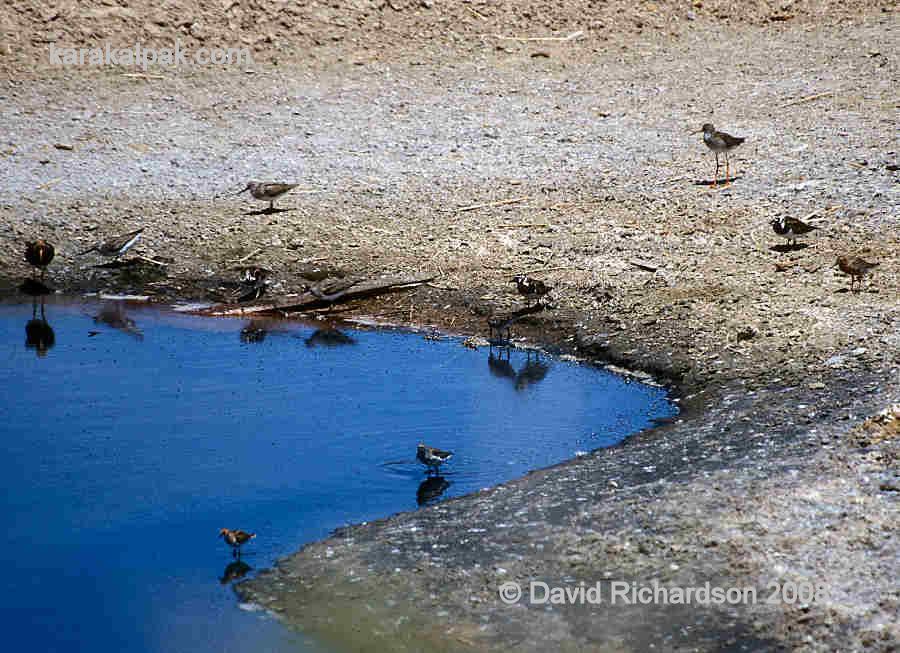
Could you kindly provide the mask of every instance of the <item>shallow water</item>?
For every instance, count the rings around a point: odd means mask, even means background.
[[[45,310],[29,305],[0,305],[0,385],[3,389],[0,505],[11,524],[2,537],[3,590],[0,602],[13,648],[54,651],[66,646],[96,651],[251,650],[318,650],[314,644],[262,615],[241,609],[230,586],[229,572],[251,574],[340,526],[417,508],[422,503],[464,494],[617,441],[675,412],[661,389],[636,383],[593,369],[515,350],[468,350],[456,338],[431,341],[402,331],[331,331],[299,322],[201,319],[118,302],[71,304],[49,298]],[[246,546],[241,561],[252,569],[239,568],[217,533],[222,526],[255,531],[260,535]],[[455,452],[436,480],[414,458],[419,441]]]

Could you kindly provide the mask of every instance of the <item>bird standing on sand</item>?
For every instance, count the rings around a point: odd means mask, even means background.
[[[845,256],[840,256],[837,260],[837,264],[840,269],[851,277],[851,282],[850,287],[852,291],[854,280],[859,281],[859,287],[861,290],[862,277],[870,272],[874,268],[881,264],[877,263],[868,262],[859,257],[852,258]]]
[[[137,242],[145,228],[141,228],[124,234],[113,236],[105,240],[94,245],[88,249],[83,251],[78,254],[80,256],[95,251],[105,257],[110,258],[117,258],[122,255]]]
[[[249,181],[245,188],[234,195],[238,195],[249,190],[253,198],[263,201],[268,201],[270,205],[267,211],[274,211],[274,201],[278,198],[300,184],[295,184]]]
[[[726,177],[724,187],[729,184],[730,173],[728,152],[741,144],[745,141],[745,137],[736,137],[724,132],[716,131],[712,123],[705,123],[700,129],[692,133],[698,133],[703,132],[703,139],[708,148],[715,152],[716,158],[716,169],[713,187],[717,186],[718,180],[719,160],[717,155],[721,152],[725,152],[726,166]]]
[[[783,216],[779,218],[774,219],[770,222],[775,233],[788,241],[788,245],[795,244],[797,236],[806,234],[818,228],[817,226],[811,225],[793,217]]]
[[[221,528],[219,534],[228,545],[232,547],[232,551],[233,557],[240,557],[240,547],[247,542],[256,537],[256,533],[248,533],[242,530],[233,530],[225,528]]]
[[[527,298],[538,298],[547,294],[550,290],[543,281],[531,278],[526,275],[518,275],[511,280],[516,283],[519,294]]]
[[[33,242],[27,243],[25,253],[25,261],[41,271],[41,280],[43,281],[46,268],[53,259],[55,254],[55,250],[53,246],[42,239]]]
[[[428,467],[429,471],[433,471],[437,472],[438,467],[444,462],[448,460],[453,456],[452,452],[442,450],[420,443],[417,445],[417,458],[420,462]]]

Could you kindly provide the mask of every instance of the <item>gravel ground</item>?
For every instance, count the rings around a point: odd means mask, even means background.
[[[42,236],[58,248],[47,282],[59,291],[146,294],[158,301],[219,301],[237,278],[237,261],[271,268],[268,298],[302,292],[311,268],[369,277],[435,273],[434,284],[353,304],[347,315],[483,335],[486,316],[523,306],[508,278],[525,270],[553,284],[554,309],[519,325],[516,336],[551,350],[649,373],[670,384],[686,409],[680,422],[633,437],[625,444],[475,495],[341,532],[239,587],[241,595],[267,606],[290,624],[360,650],[648,650],[899,650],[897,428],[886,419],[876,436],[862,434],[863,420],[900,401],[898,273],[898,24],[893,3],[872,3],[848,11],[831,4],[655,5],[524,4],[359,3],[355,10],[311,3],[298,10],[315,16],[317,29],[288,28],[253,4],[231,3],[244,14],[211,33],[220,4],[198,3],[199,20],[179,24],[169,3],[146,21],[115,7],[83,2],[80,9],[22,2],[0,14],[6,36],[1,89],[0,292],[12,297],[29,270],[21,259],[25,241]],[[638,583],[767,587],[768,582],[820,582],[829,590],[821,601],[733,608],[685,606],[507,607],[496,596],[503,579],[573,582],[620,579]],[[47,38],[74,46],[184,37],[188,44],[239,42],[246,32],[256,62],[231,68],[61,69],[48,65]],[[96,269],[94,255],[74,256],[105,235],[146,226],[137,253],[165,263]],[[708,121],[748,140],[730,156],[737,179],[725,189],[708,188],[716,164],[695,130]],[[230,197],[251,178],[298,182],[269,215],[247,195]],[[779,215],[806,218],[821,227],[797,248],[783,248],[767,223]],[[857,293],[833,264],[845,252],[881,263]],[[520,41],[495,36],[562,37],[582,32],[568,41]]]

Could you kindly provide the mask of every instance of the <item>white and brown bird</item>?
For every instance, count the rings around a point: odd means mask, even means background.
[[[32,242],[26,243],[25,257],[25,261],[41,271],[41,280],[43,281],[46,268],[54,258],[55,250],[53,246],[42,239]]]
[[[253,198],[262,201],[269,201],[269,206],[268,211],[274,211],[274,201],[278,198],[300,184],[294,184],[271,182],[266,182],[250,181],[242,190],[234,195],[238,195],[249,190]]]
[[[534,279],[524,274],[513,277],[512,281],[516,283],[519,294],[527,298],[538,298],[548,293],[550,289],[542,280]]]
[[[145,228],[141,228],[133,231],[108,238],[79,253],[79,256],[95,251],[101,255],[108,258],[117,258],[122,255],[137,242]]]
[[[428,467],[429,471],[433,470],[436,472],[439,466],[448,460],[453,456],[452,452],[442,450],[420,443],[417,445],[417,458],[420,462]]]
[[[743,137],[736,137],[724,132],[716,131],[712,123],[705,123],[700,129],[693,133],[703,133],[703,139],[708,148],[714,152],[716,157],[716,168],[713,188],[718,184],[718,177],[719,163],[718,154],[724,151],[726,162],[726,177],[724,186],[728,186],[730,176],[729,159],[728,155],[729,151],[742,144],[746,139]]]
[[[851,279],[850,287],[852,291],[854,280],[859,282],[859,287],[861,290],[862,278],[874,268],[881,264],[879,263],[868,262],[859,257],[841,256],[837,258],[837,265],[844,273],[850,275]]]
[[[242,530],[233,530],[226,528],[222,528],[219,533],[227,545],[231,546],[233,557],[239,557],[240,553],[240,548],[242,545],[256,537],[256,533],[248,533]]]
[[[788,241],[788,245],[792,244],[796,245],[796,238],[819,228],[819,227],[808,224],[796,218],[785,216],[779,218],[773,219],[770,223],[775,233]]]

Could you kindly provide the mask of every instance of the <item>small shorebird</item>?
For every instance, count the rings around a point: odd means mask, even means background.
[[[861,290],[862,277],[870,272],[874,268],[881,264],[877,263],[868,262],[859,257],[850,258],[846,256],[841,256],[837,258],[837,264],[840,269],[851,277],[851,282],[850,287],[852,291],[854,280],[858,281]]]
[[[103,256],[110,258],[117,258],[122,255],[137,242],[145,228],[141,228],[134,231],[119,235],[113,236],[105,240],[94,245],[88,249],[83,251],[78,254],[80,256],[95,251]]]
[[[219,534],[228,545],[232,547],[232,551],[233,557],[240,557],[240,547],[247,542],[256,537],[256,533],[250,533],[240,530],[233,530],[225,528],[221,528]]]
[[[493,342],[493,334],[496,330],[501,338],[499,342],[495,341],[491,344],[498,344],[510,341],[510,329],[511,325],[519,321],[526,316],[532,314],[537,313],[552,307],[539,301],[538,302],[517,311],[495,317],[488,318],[487,323],[489,327],[489,340]],[[502,338],[505,329],[507,336],[505,342]]]
[[[270,205],[267,211],[274,211],[274,201],[300,184],[295,184],[249,181],[245,188],[234,195],[238,195],[249,190],[253,198],[263,201],[268,201]]]
[[[448,460],[453,456],[452,452],[440,450],[422,443],[419,443],[417,447],[417,458],[420,462],[428,467],[429,471],[437,471],[438,467],[444,462]]]
[[[745,141],[745,137],[736,137],[724,132],[716,131],[712,123],[705,123],[700,129],[693,133],[703,133],[703,139],[708,148],[715,152],[716,158],[716,169],[713,187],[717,186],[718,180],[719,160],[717,155],[721,152],[725,152],[726,166],[726,177],[724,185],[728,186],[730,173],[728,152],[741,144]]]
[[[518,275],[511,280],[516,283],[518,292],[526,298],[538,298],[548,293],[550,289],[546,285],[543,281],[531,278],[526,275]]]
[[[788,241],[788,245],[795,244],[797,236],[804,235],[820,227],[808,224],[798,219],[791,217],[782,216],[781,218],[774,219],[770,222],[775,233]]]
[[[25,260],[30,264],[41,271],[41,280],[43,281],[46,268],[53,259],[55,254],[55,250],[53,246],[42,239],[40,239],[34,242],[26,243]]]

